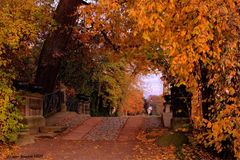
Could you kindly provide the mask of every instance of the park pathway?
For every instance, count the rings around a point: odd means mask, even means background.
[[[89,119],[66,135],[62,137],[62,139],[67,140],[79,140],[100,141],[104,141],[102,140],[111,141],[117,140],[120,141],[128,141],[135,140],[137,135],[139,132],[139,130],[143,128],[144,118],[142,117],[94,117]]]
[[[127,141],[136,140],[136,137],[140,130],[141,129],[143,128],[144,118],[142,117],[130,117],[132,118],[128,118],[127,122],[122,130],[120,131],[118,139],[120,141]]]
[[[63,139],[66,140],[82,140],[83,137],[94,127],[102,121],[102,118],[100,117],[93,117],[95,118],[91,118],[87,120],[82,124],[73,130],[68,134],[65,136],[63,136]]]
[[[135,117],[90,117],[86,119],[78,125],[72,129],[52,139],[47,139],[45,138],[37,140],[36,143],[24,146],[18,151],[15,157],[21,160],[21,156],[27,159],[31,159],[32,156],[36,159],[57,160],[125,160],[140,159],[135,155],[139,155],[142,150],[139,150],[139,146],[145,147],[144,155],[141,159],[148,159],[145,157],[151,157],[151,155],[161,155],[162,153],[154,151],[147,145],[145,146],[139,142],[136,138],[139,133],[143,130],[161,127],[161,122],[159,117],[143,116],[137,116]],[[12,157],[8,159],[17,159]]]

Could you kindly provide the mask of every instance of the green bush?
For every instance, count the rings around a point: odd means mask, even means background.
[[[16,105],[17,105],[17,101],[15,97],[14,91],[11,86],[12,85],[11,82],[12,74],[7,74],[6,72],[0,71],[1,75],[2,75],[0,81],[0,141],[5,142],[15,142],[17,139],[17,132],[22,128],[23,124],[20,123],[22,119],[22,117]]]
[[[1,130],[0,141],[5,142],[15,142],[17,139],[17,134],[18,132],[23,126],[24,125],[19,122],[22,120],[22,117],[20,113],[16,107],[12,103],[11,105],[10,103],[5,106],[2,106],[0,112],[0,118]]]

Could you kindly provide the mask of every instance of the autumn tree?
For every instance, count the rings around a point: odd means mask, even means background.
[[[175,77],[177,81],[184,82],[191,89],[193,96],[192,116],[196,118],[202,118],[202,103],[203,77],[202,70],[206,68],[208,85],[212,85],[214,88],[215,102],[214,107],[219,113],[214,115],[208,127],[212,129],[208,135],[209,142],[204,143],[211,146],[213,143],[215,147],[219,152],[223,149],[222,142],[226,139],[230,139],[235,156],[239,157],[239,149],[238,134],[232,134],[232,130],[239,132],[237,125],[239,120],[238,116],[239,112],[239,96],[235,93],[240,90],[237,82],[239,79],[239,51],[238,47],[239,39],[239,26],[238,1],[216,1],[212,2],[195,0],[197,1],[161,1],[157,3],[146,2],[142,1],[135,4],[134,8],[130,11],[130,15],[136,18],[140,17],[136,22],[141,34],[147,42],[157,44],[161,47],[169,58],[171,75]],[[220,113],[224,112],[232,112],[234,109],[235,115],[225,114],[236,123],[233,125]],[[220,129],[225,130],[226,134],[221,134]],[[223,137],[219,139],[216,137],[221,135]],[[198,125],[196,120],[194,125]],[[224,128],[228,125],[230,128]]]
[[[119,108],[124,95],[124,92],[129,84],[131,77],[136,76],[139,72],[148,68],[148,65],[142,65],[141,63],[146,59],[143,54],[140,58],[140,53],[137,59],[142,59],[142,61],[135,60],[136,56],[131,53],[133,48],[140,44],[140,40],[132,41],[133,35],[134,34],[126,32],[131,28],[131,22],[127,17],[125,11],[123,15],[124,7],[113,15],[106,12],[98,5],[92,4],[93,5],[83,6],[78,10],[78,22],[72,32],[70,42],[65,53],[64,60],[65,62],[60,71],[60,80],[67,84],[76,86],[79,92],[87,94],[97,93],[97,100],[96,95],[92,97],[93,101],[96,100],[96,111],[100,111],[103,105],[113,109],[115,111]],[[122,35],[118,34],[122,32]],[[131,54],[127,54],[128,51]]]
[[[122,62],[110,62],[108,58],[101,54],[101,58],[96,54],[92,53],[85,49],[85,53],[75,53],[75,56],[69,57],[63,61],[62,66],[60,69],[60,79],[65,85],[76,88],[77,93],[86,95],[91,97],[91,110],[93,115],[98,114],[110,115],[110,109],[116,110],[119,106],[120,101],[122,94],[122,87],[126,73]],[[83,55],[86,55],[83,59]],[[88,55],[93,54],[90,56]]]
[[[23,1],[17,0],[7,1],[9,0],[4,0],[0,2],[0,67],[0,140],[3,141],[7,140],[14,141],[16,138],[16,131],[20,128],[19,121],[21,117],[16,107],[17,103],[14,90],[12,87],[12,80],[18,76],[19,71],[21,67],[22,61],[25,57],[31,56],[32,52],[32,46],[38,41],[40,37],[39,33],[43,33],[48,27],[51,23],[51,19],[47,16],[51,14],[51,8],[50,1],[45,1],[40,0],[36,2],[35,0],[29,0]]]
[[[85,34],[83,30],[83,33],[79,34],[77,29],[72,36],[73,40],[68,46],[68,50],[60,68],[59,78],[61,82],[68,86],[74,87],[78,93],[86,95],[91,96],[91,107],[92,115],[109,115],[116,114],[121,108],[121,104],[125,97],[125,93],[128,87],[131,83],[133,78],[132,73],[137,71],[132,70],[130,63],[123,57],[117,56],[112,46],[107,43],[99,47],[99,43],[101,44],[105,40],[103,36],[98,34],[92,35],[88,34],[87,29],[85,29]],[[103,39],[99,41],[95,40],[96,37]],[[87,38],[90,41],[86,41]]]
[[[61,61],[67,50],[66,49],[68,44],[71,39],[73,28],[77,23],[78,16],[77,12],[78,8],[82,5],[86,5],[87,3],[85,1],[81,0],[60,0],[60,1],[56,10],[53,18],[57,24],[57,27],[51,32],[49,34],[44,43],[40,54],[38,66],[37,70],[35,83],[43,87],[43,91],[45,92],[49,92],[53,91],[56,84],[57,76],[59,72]]]
[[[134,115],[135,115],[143,112],[144,102],[143,96],[143,92],[139,86],[136,85],[138,84],[131,83],[125,91],[124,97],[121,103],[120,110],[121,113],[119,114],[125,115],[129,115],[127,114]]]
[[[240,75],[239,68],[239,14],[238,10],[239,6],[239,1],[233,0],[219,0],[210,2],[208,1],[192,0],[180,1],[176,0],[164,1],[149,1],[145,0],[125,1],[116,1],[107,0],[100,1],[92,6],[96,6],[94,12],[100,13],[89,17],[96,20],[96,24],[89,20],[89,25],[93,25],[99,30],[106,28],[108,38],[113,46],[118,46],[118,51],[131,57],[136,57],[135,61],[141,60],[152,63],[148,63],[150,67],[162,69],[167,76],[169,81],[178,84],[185,84],[193,94],[192,103],[192,117],[196,127],[200,127],[200,123],[198,120],[203,118],[202,104],[203,100],[203,91],[208,87],[212,87],[213,91],[212,98],[214,99],[213,110],[213,114],[208,121],[208,128],[203,137],[207,139],[205,145],[210,146],[214,146],[219,153],[223,149],[222,142],[228,139],[231,145],[230,149],[234,152],[236,157],[240,157],[239,152],[239,106],[239,79]],[[127,28],[124,30],[117,30],[122,32],[110,32],[112,28],[118,28],[122,24]],[[130,47],[120,47],[127,41],[131,43]],[[143,60],[141,57],[147,58],[149,61]],[[222,113],[227,113],[224,117]]]

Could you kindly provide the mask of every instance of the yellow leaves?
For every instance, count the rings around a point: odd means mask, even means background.
[[[171,46],[171,53],[170,57],[174,59],[177,54],[181,53],[190,52],[188,59],[188,61],[195,61],[201,60],[205,63],[208,63],[208,58],[215,60],[220,60],[221,57],[222,47],[226,40],[223,34],[223,30],[233,30],[231,25],[229,22],[229,17],[234,11],[230,11],[227,6],[230,4],[221,3],[220,1],[216,3],[215,2],[199,1],[189,2],[185,3],[181,3],[182,6],[178,6],[176,1],[173,0],[168,2],[159,1],[154,3],[156,7],[156,12],[147,10],[144,11],[143,5],[140,10],[135,10],[134,14],[135,16],[140,15],[135,12],[139,12],[141,15],[138,21],[142,21],[139,24],[140,31],[143,31],[143,38],[147,41],[155,42],[161,46],[168,48]],[[177,73],[181,68],[177,60],[173,60],[171,65],[178,65],[174,67],[170,67],[175,70],[173,73]],[[153,3],[145,1],[141,1],[142,4],[148,5],[153,8]],[[193,51],[186,50],[184,46],[190,45]],[[219,16],[221,9],[227,16]],[[156,19],[159,20],[153,23],[147,19]],[[157,18],[156,13],[159,13],[163,11],[164,9],[164,14],[159,14]],[[179,7],[178,10],[170,10],[175,7]],[[188,65],[188,67],[194,68],[194,65]],[[218,67],[213,66],[214,70]],[[162,41],[157,40],[160,38]],[[231,44],[237,44],[235,43],[228,43]],[[171,8],[168,10],[165,8]],[[185,61],[183,57],[183,62]],[[157,30],[158,32],[154,32]],[[201,12],[198,14],[196,13]],[[155,36],[148,36],[153,35]]]
[[[196,35],[200,34],[200,30],[201,31],[199,26],[196,26],[193,31],[192,33]]]
[[[222,11],[224,14],[228,14],[228,10],[226,6],[224,6],[222,7]]]
[[[169,8],[173,10],[174,8],[175,10],[175,4],[176,4],[175,0],[170,0],[169,4]]]
[[[172,45],[173,49],[175,50],[177,47],[177,42],[173,42]]]
[[[153,22],[157,20],[159,16],[157,15],[159,14],[154,13],[152,14],[151,15],[149,18],[150,20],[151,21]]]
[[[8,63],[8,61],[0,59],[0,67],[6,67],[7,63]]]
[[[230,95],[234,95],[235,93],[235,89],[232,87],[229,88],[229,93]]]
[[[129,10],[128,12],[129,16],[133,17],[137,17],[137,12],[134,10]]]
[[[0,116],[0,133],[4,134],[10,138],[11,134],[12,134],[18,130],[18,120],[16,108],[17,107],[10,103],[15,99],[14,91],[11,85],[12,80],[15,79],[15,68],[23,66],[14,66],[14,61],[16,64],[16,59],[18,59],[18,65],[23,65],[20,60],[29,53],[30,49],[32,49],[36,41],[41,34],[41,41],[43,36],[42,31],[46,32],[51,23],[51,18],[50,14],[51,10],[46,1],[42,1],[37,4],[35,0],[23,0],[25,1],[17,0],[1,0],[0,5],[0,58],[0,98],[0,105],[1,109]],[[3,135],[0,135],[0,139],[4,141]]]
[[[230,7],[230,9],[236,9],[236,6],[233,0],[227,0]],[[238,1],[238,3],[239,3],[239,2]]]
[[[231,67],[233,66],[233,62],[229,59],[225,59],[225,61],[224,61],[226,65],[226,66]]]
[[[140,141],[144,143],[151,143],[157,140],[156,139],[156,138],[163,135],[167,133],[167,129],[154,129],[150,132],[147,132],[147,133],[143,131],[138,134],[136,138]]]
[[[207,128],[211,128],[212,127],[212,123],[209,121],[207,124]]]
[[[152,41],[151,40],[148,33],[146,32],[144,32],[142,36],[143,38],[144,39],[148,41]]]
[[[85,23],[86,27],[91,27],[92,23],[93,23],[92,19],[89,18],[91,17],[87,17],[86,19],[85,17]]]
[[[1,156],[0,160],[9,159],[9,157],[13,157],[13,155],[14,155],[19,151],[20,147],[15,145],[1,144],[0,146],[0,150]]]
[[[200,15],[202,16],[207,14],[208,8],[206,4],[202,3],[200,3],[199,7]]]
[[[114,1],[105,0],[101,0],[98,2],[100,6],[107,6],[105,7],[110,8],[114,10],[118,10],[120,6],[118,2]]]
[[[204,119],[203,119],[197,123],[203,128],[207,128],[207,132],[203,132],[198,135],[197,139],[206,146],[214,146],[216,150],[218,152],[222,151],[223,147],[227,147],[222,145],[224,141],[228,140],[231,144],[233,148],[228,148],[235,151],[235,157],[239,156],[237,154],[240,150],[239,145],[240,147],[240,143],[238,143],[238,142],[240,135],[240,129],[238,125],[240,121],[239,112],[240,114],[240,109],[237,105],[233,104],[231,105],[226,105],[226,108],[224,109],[218,114],[217,119],[211,121]]]
[[[183,29],[180,33],[180,34],[183,38],[185,36],[187,32],[184,30]]]
[[[157,3],[157,6],[156,7],[158,12],[161,13],[162,13],[163,9],[163,7],[161,3]]]
[[[239,13],[233,0],[221,1],[223,0],[215,1],[189,1],[180,5],[175,5],[178,3],[174,0],[169,1],[160,1],[154,2],[156,6],[156,10],[144,10],[144,6],[139,10],[134,11],[142,14],[138,20],[142,24],[138,26],[138,30],[144,34],[143,38],[148,42],[151,41],[153,44],[169,50],[169,54],[166,54],[170,65],[167,69],[171,75],[184,82],[188,85],[196,89],[193,96],[193,111],[194,115],[198,115],[201,116],[201,110],[199,109],[198,80],[201,80],[200,70],[196,70],[199,66],[199,61],[203,62],[203,66],[207,68],[209,81],[208,85],[214,86],[214,89],[217,93],[229,96],[231,97],[226,100],[222,97],[218,100],[222,102],[232,101],[234,104],[239,103],[239,99],[232,98],[238,93],[238,84],[239,79],[236,79],[237,70],[235,69],[238,57],[236,56],[238,49],[236,44],[239,42],[238,27],[240,20]],[[236,143],[237,139],[232,137],[232,135],[236,136],[236,130],[233,133],[234,125],[239,124],[239,118],[235,115],[239,115],[239,111],[237,111],[236,106],[229,106],[227,105],[225,110],[223,107],[215,108],[214,113],[220,112],[216,119],[209,121],[203,121],[203,130],[207,129],[203,139],[206,145],[215,147],[217,151],[221,151],[223,146],[220,144],[227,139],[231,139],[232,144]],[[160,21],[154,23],[153,22],[146,20],[152,16]],[[150,1],[144,0],[140,3],[149,5]],[[229,94],[221,93],[227,87]],[[160,37],[163,41],[158,41],[156,37]],[[135,13],[135,17],[141,14]],[[155,13],[161,13],[156,17]],[[236,153],[240,151],[234,148]],[[163,27],[165,31],[161,32]],[[232,83],[236,83],[234,87]],[[160,32],[155,32],[156,29]],[[237,133],[240,133],[239,128]],[[237,80],[235,82],[231,79]],[[240,144],[237,145],[239,148]]]
[[[18,1],[20,0],[15,0],[11,1],[3,1],[1,2],[2,6],[2,8],[0,8],[0,16],[1,14],[0,24],[4,24],[5,25],[0,25],[0,44],[4,43],[10,47],[14,48],[12,49],[16,49],[20,46],[20,41],[24,41],[26,39],[30,42],[36,40],[38,34],[41,30],[44,25],[46,26],[49,25],[51,19],[47,13],[40,13],[44,10],[42,5],[36,6],[34,0]],[[47,14],[45,15],[40,15],[39,17],[39,13],[43,14]],[[50,15],[50,10],[49,13]]]

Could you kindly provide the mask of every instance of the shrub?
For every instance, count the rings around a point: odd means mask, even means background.
[[[19,111],[16,105],[12,104],[17,100],[15,98],[13,88],[12,90],[10,80],[10,75],[0,71],[2,76],[0,78],[1,78],[0,81],[0,141],[5,142],[12,142],[16,141],[17,137],[17,133],[21,128],[23,125],[19,122],[22,120],[22,116],[21,116]]]

